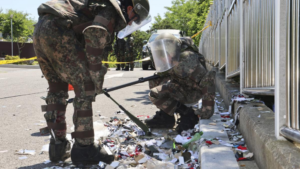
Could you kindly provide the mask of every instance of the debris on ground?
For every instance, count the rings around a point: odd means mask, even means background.
[[[29,158],[27,156],[18,157],[20,158],[18,159],[23,160]]]
[[[22,150],[17,150],[16,149],[15,154],[20,155],[35,155],[35,150],[31,150],[21,149]]]
[[[220,118],[213,121],[210,125],[221,125],[225,128],[221,131],[228,133],[229,141],[225,141],[217,137],[208,139],[201,138],[202,134],[200,127],[200,123],[196,125],[193,129],[183,132],[179,134],[173,130],[167,129],[155,129],[151,130],[152,136],[146,136],[144,131],[126,116],[118,116],[120,115],[126,115],[122,110],[116,111],[114,117],[105,118],[99,114],[100,120],[94,122],[95,138],[95,143],[99,144],[109,154],[115,154],[115,160],[110,165],[100,161],[98,165],[94,165],[84,168],[115,169],[125,169],[129,168],[134,169],[158,169],[181,168],[198,169],[200,168],[199,153],[201,146],[221,145],[223,146],[232,147],[237,160],[240,161],[253,160],[253,154],[248,150],[243,137],[237,128],[238,123],[239,111],[242,107],[241,105],[235,113],[233,118],[231,107],[227,109],[223,106],[225,101],[216,99],[216,105],[219,111],[214,114],[219,114]],[[246,98],[242,95],[237,95],[232,98],[232,102],[249,102],[254,100],[251,98]],[[57,163],[54,167],[48,168],[77,168],[71,162]],[[144,120],[150,117],[147,115],[138,115],[137,118]],[[201,99],[193,108],[201,108],[202,104]],[[47,151],[48,147],[44,145],[41,151]],[[215,96],[221,96],[217,91]],[[75,130],[73,126],[71,130]],[[107,122],[101,121],[106,120]]]
[[[126,168],[139,169],[145,169],[143,168],[153,169],[159,167],[162,169],[167,169],[176,167],[179,168],[199,168],[199,163],[198,159],[199,153],[199,146],[202,133],[199,129],[198,123],[193,130],[184,131],[179,134],[173,130],[167,129],[155,129],[151,130],[152,136],[146,136],[144,131],[140,128],[132,121],[128,117],[124,116],[120,117],[114,116],[107,122],[102,121],[102,118],[94,123],[95,139],[95,143],[101,145],[103,149],[105,149],[108,154],[115,154],[115,161],[110,164],[106,164],[102,161],[97,165],[90,166],[86,168],[92,168],[111,169],[115,168],[120,169]],[[136,117],[143,121],[151,116],[146,115],[139,115]],[[41,151],[44,152],[48,150],[49,146],[44,145]],[[71,164],[65,164],[65,168],[75,167]],[[123,115],[124,111],[118,111],[115,115]],[[63,167],[59,164],[49,168],[58,168]]]

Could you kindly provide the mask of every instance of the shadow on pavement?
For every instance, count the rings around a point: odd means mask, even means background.
[[[129,101],[133,101],[140,102],[145,105],[153,104],[152,103],[149,99],[148,94],[150,91],[151,90],[147,90],[143,92],[135,92],[135,94],[143,95],[143,96],[127,99],[125,100]]]
[[[50,167],[55,166],[55,163],[43,164],[45,163],[38,163],[40,164],[36,164],[29,166],[20,167],[17,169],[40,169]]]
[[[31,136],[37,137],[41,137],[48,136],[51,134],[41,135],[40,132],[35,132],[37,133],[32,133]]]

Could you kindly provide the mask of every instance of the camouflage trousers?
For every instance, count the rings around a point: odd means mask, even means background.
[[[129,52],[129,54],[127,54],[126,58],[126,62],[130,62],[132,63],[127,63],[127,66],[131,66],[129,67],[133,69],[134,67],[134,62],[133,62],[135,58],[133,55],[133,52]]]
[[[199,85],[199,90],[192,89],[187,86],[180,84],[174,80],[172,80],[168,77],[153,80],[148,82],[151,89],[149,95],[151,102],[158,108],[162,110],[171,116],[173,116],[179,104],[179,103],[184,104],[193,104],[198,102],[202,97],[202,108],[194,113],[198,115],[203,119],[209,119],[213,115],[214,111],[215,86],[215,72],[211,71],[204,76]]]
[[[117,62],[125,62],[125,55],[118,54],[117,57]],[[125,66],[125,64],[118,64],[122,67],[120,68],[124,68]]]
[[[62,139],[66,137],[66,126],[65,115],[67,103],[65,99],[68,99],[68,84],[70,84],[74,87],[76,95],[73,104],[74,107],[73,122],[75,126],[75,132],[90,132],[84,139],[80,138],[75,138],[77,142],[84,145],[88,145],[94,142],[92,107],[92,103],[94,100],[95,87],[93,88],[94,83],[92,81],[87,65],[87,58],[81,55],[85,56],[84,46],[78,41],[74,32],[64,27],[57,24],[59,19],[50,15],[46,15],[42,17],[41,16],[35,28],[33,44],[41,70],[49,84],[49,91],[46,100],[45,114],[44,115],[49,128],[53,128],[56,139]]]

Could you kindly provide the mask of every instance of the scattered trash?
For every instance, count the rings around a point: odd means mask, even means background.
[[[18,159],[23,160],[29,158],[27,156],[18,157],[20,158]]]
[[[48,152],[49,150],[49,144],[47,144],[43,146],[41,150],[41,152]]]
[[[5,151],[0,151],[0,153],[5,153],[9,151],[7,150],[3,150]]]
[[[30,150],[22,149],[20,150],[16,150],[15,154],[20,155],[35,155],[35,150]]]
[[[44,164],[48,164],[52,162],[50,160],[46,160],[45,159]]]
[[[125,115],[124,111],[120,110],[115,113],[118,115]]]

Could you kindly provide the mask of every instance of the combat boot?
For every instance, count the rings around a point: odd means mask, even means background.
[[[108,155],[104,148],[99,145],[94,144],[88,145],[82,145],[79,143],[75,141],[75,143],[72,148],[71,153],[71,159],[74,165],[88,165],[99,164],[100,161],[104,162],[108,164],[109,164],[114,161],[114,155]]]
[[[198,117],[195,113],[194,109],[190,107],[188,107],[183,104],[178,103],[180,104],[179,105],[175,112],[180,114],[180,120],[179,118],[177,122],[178,124],[177,128],[176,126],[176,130],[179,134],[180,133],[184,130],[186,130],[193,129],[195,125],[199,122],[199,118]]]
[[[116,71],[120,70],[120,65],[117,65]]]
[[[129,71],[129,66],[126,66],[124,70],[123,68],[124,71]]]
[[[64,161],[68,158],[70,157],[71,144],[69,140],[65,139],[61,139],[56,141],[52,138],[50,139],[49,152],[49,157],[52,162],[55,162]]]
[[[150,128],[173,128],[173,127],[175,124],[175,120],[174,116],[171,116],[164,112],[164,111],[161,110],[156,112],[156,116],[155,114],[154,116],[150,118],[145,120],[146,125]]]

